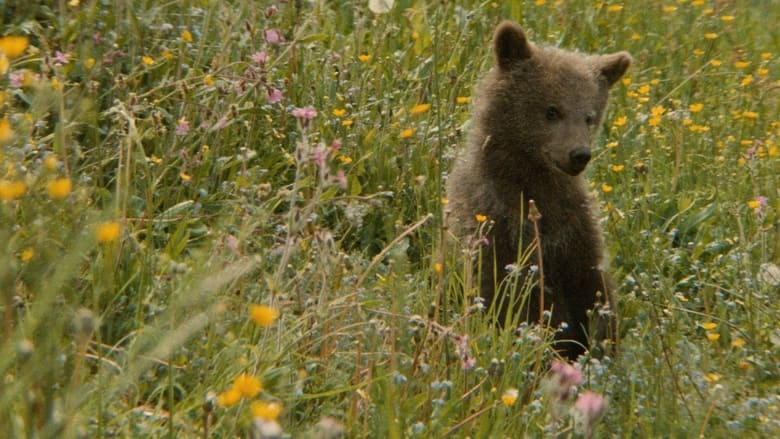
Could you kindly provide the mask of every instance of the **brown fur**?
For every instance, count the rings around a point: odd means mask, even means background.
[[[604,256],[602,235],[582,173],[590,158],[590,145],[604,112],[610,87],[624,74],[631,62],[631,56],[624,51],[608,55],[586,55],[550,47],[539,47],[528,42],[522,29],[514,22],[503,22],[497,28],[494,38],[496,65],[483,79],[475,96],[469,144],[456,163],[448,179],[449,227],[463,241],[477,236],[479,228],[475,214],[486,215],[493,224],[487,235],[488,244],[481,249],[482,278],[480,290],[488,305],[497,303],[504,293],[495,290],[506,276],[505,267],[517,261],[519,243],[526,247],[534,241],[533,224],[524,217],[528,212],[528,200],[534,200],[541,214],[540,229],[545,287],[545,308],[551,309],[553,328],[566,321],[568,328],[557,334],[556,348],[566,357],[574,359],[588,347],[588,311],[598,304],[609,306],[611,292],[602,270]],[[538,286],[524,308],[513,305],[494,305],[502,323],[509,308],[521,313],[523,320],[536,321],[539,306]],[[535,252],[530,263],[536,264]]]

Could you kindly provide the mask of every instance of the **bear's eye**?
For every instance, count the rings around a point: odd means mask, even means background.
[[[551,106],[546,109],[545,116],[548,121],[556,121],[560,119],[561,119],[561,114],[559,110],[555,107]]]

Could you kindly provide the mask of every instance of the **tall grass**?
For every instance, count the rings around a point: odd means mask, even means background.
[[[502,18],[518,20],[536,42],[591,52],[631,51],[636,63],[614,91],[589,175],[600,206],[619,292],[621,341],[619,356],[580,360],[584,380],[577,388],[605,395],[609,404],[595,437],[770,437],[780,435],[778,295],[780,288],[780,156],[778,8],[777,1],[723,2],[680,0],[660,4],[637,1],[430,2],[398,0],[387,13],[375,14],[366,2],[62,1],[53,3],[8,1],[0,4],[4,36],[27,36],[26,44],[3,38],[0,62],[0,435],[7,437],[221,437],[282,434],[291,437],[571,437],[590,435],[549,388],[549,334],[529,324],[514,331],[497,331],[477,300],[470,249],[447,243],[443,188],[447,172],[469,129],[468,112],[473,84],[491,66],[490,33]]]

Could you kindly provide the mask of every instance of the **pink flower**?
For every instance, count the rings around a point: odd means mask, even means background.
[[[266,63],[267,59],[267,55],[266,53],[262,51],[258,51],[251,55],[251,60],[255,63],[260,65],[264,65]]]
[[[183,117],[177,121],[177,125],[174,132],[175,134],[180,136],[184,136],[188,134],[190,130],[189,122],[186,119],[186,117]]]
[[[335,139],[332,141],[331,148],[333,151],[338,151],[342,145],[341,141],[337,139]]]
[[[565,401],[570,396],[571,388],[580,384],[584,378],[582,372],[579,368],[560,360],[554,360],[550,368],[551,375],[550,388],[552,393],[558,398]]]
[[[21,88],[23,84],[24,80],[24,73],[22,72],[15,72],[9,74],[9,84],[11,88]]]
[[[58,65],[56,66],[67,64],[68,60],[67,56],[63,53],[59,51],[55,51],[55,57],[54,55],[55,65]]]
[[[310,106],[306,106],[308,107],[300,108],[297,107],[292,110],[292,115],[301,121],[305,123],[315,118],[317,114],[316,110]]]
[[[590,438],[592,435],[593,428],[606,411],[607,404],[605,398],[599,394],[591,391],[584,391],[577,399],[574,405],[575,425],[579,431],[583,432],[586,438]]]
[[[348,186],[348,183],[345,174],[343,170],[339,170],[336,177],[336,180],[342,190],[346,190]]]
[[[267,42],[272,45],[277,45],[281,43],[283,39],[281,35],[278,30],[274,29],[265,29],[264,32],[264,37]]]
[[[270,104],[275,104],[281,101],[283,97],[281,91],[277,89],[272,87],[267,90],[267,99]]]

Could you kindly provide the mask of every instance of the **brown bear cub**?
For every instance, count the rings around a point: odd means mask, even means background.
[[[512,282],[503,282],[522,250],[535,242],[534,224],[527,219],[529,200],[534,200],[541,217],[538,223],[544,274],[543,308],[550,311],[550,325],[557,330],[555,347],[561,355],[573,360],[588,349],[588,311],[597,308],[611,311],[594,324],[600,328],[596,337],[614,337],[615,311],[609,284],[601,268],[604,257],[602,235],[582,173],[592,157],[590,145],[603,116],[610,87],[625,73],[632,60],[627,51],[604,55],[587,55],[529,43],[520,25],[506,21],[498,26],[494,36],[495,66],[482,81],[476,92],[468,147],[462,152],[448,178],[448,224],[453,233],[465,242],[472,238],[480,239],[480,230],[487,231],[485,244],[481,249],[481,294],[487,304],[495,309],[502,325],[510,309],[527,321],[538,321],[540,303],[538,270],[522,267],[521,276],[511,276]],[[535,284],[531,297],[521,303],[507,304],[513,285],[520,292],[529,275]],[[488,224],[479,224],[476,215],[487,216]],[[539,264],[533,251],[529,264]]]

